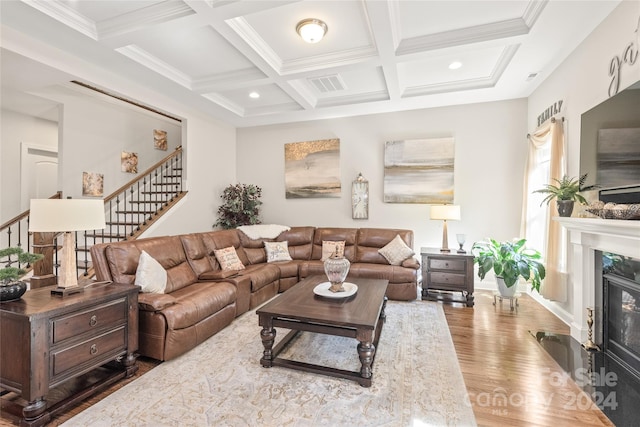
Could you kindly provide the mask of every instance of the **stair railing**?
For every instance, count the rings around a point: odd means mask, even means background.
[[[182,149],[180,145],[176,150],[115,191],[104,199],[106,220],[106,228],[102,230],[89,230],[76,233],[76,262],[82,279],[93,277],[93,269],[90,259],[89,249],[93,244],[106,242],[136,239],[186,194],[183,187]],[[0,247],[20,247],[27,251],[44,255],[43,259],[33,265],[33,275],[30,279],[32,289],[55,284],[57,279],[57,270],[58,264],[57,253],[62,244],[61,233],[29,233],[28,228],[30,211],[28,210],[0,226]],[[16,266],[17,260],[13,257],[0,260],[0,265]],[[58,192],[50,198],[62,198],[62,193]],[[20,267],[29,270],[31,265],[21,265]]]

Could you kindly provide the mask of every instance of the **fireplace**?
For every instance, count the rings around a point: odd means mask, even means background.
[[[597,338],[601,343],[602,351],[608,356],[613,358],[637,377],[640,378],[640,260],[608,252],[601,252],[602,278],[602,286],[596,286],[596,291],[602,295],[596,295],[596,304],[595,311],[602,314],[596,317],[595,329]]]

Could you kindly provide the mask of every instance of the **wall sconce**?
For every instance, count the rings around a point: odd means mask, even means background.
[[[30,205],[29,232],[64,232],[58,287],[50,292],[54,295],[64,296],[84,290],[78,286],[78,272],[76,267],[75,244],[75,231],[93,230],[104,229],[106,225],[105,220],[104,201],[100,200],[80,199],[32,199]]]
[[[447,220],[460,220],[461,218],[460,205],[432,205],[430,209],[430,219],[435,220],[443,220],[443,234],[441,252],[450,252],[448,245],[448,241]]]
[[[310,19],[305,19],[299,22],[296,27],[296,31],[306,43],[316,43],[320,41],[324,36],[328,30],[327,24],[321,20],[317,19],[309,18]]]

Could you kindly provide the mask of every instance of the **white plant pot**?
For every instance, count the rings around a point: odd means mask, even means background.
[[[498,289],[501,296],[506,297],[512,297],[515,295],[517,288],[517,282],[512,286],[511,287],[507,287],[502,277],[496,276],[496,281],[498,285]]]

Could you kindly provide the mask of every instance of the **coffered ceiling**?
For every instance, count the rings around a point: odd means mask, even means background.
[[[616,1],[444,1],[365,0],[317,1],[152,0],[134,1],[42,0],[20,1],[1,1],[3,30],[24,33],[59,50],[152,89],[166,94],[239,127],[516,98],[527,97],[620,2]],[[323,41],[307,45],[295,32],[296,24],[307,17],[324,20],[329,28]],[[17,77],[4,58],[15,58],[3,49],[3,89],[17,86],[10,80]],[[52,85],[51,79],[41,79],[40,85]],[[455,61],[462,65],[456,69],[449,68]],[[36,94],[40,86],[26,90]],[[62,80],[70,74],[57,72]],[[260,98],[248,96],[254,91]]]

